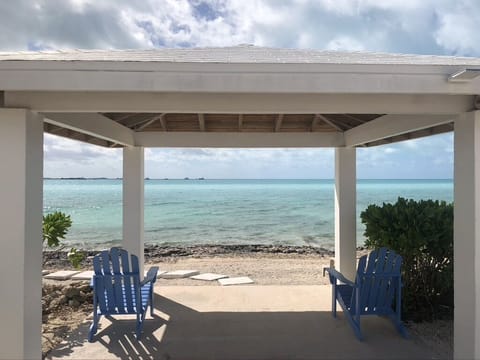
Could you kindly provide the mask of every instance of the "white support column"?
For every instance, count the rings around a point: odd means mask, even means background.
[[[454,359],[480,359],[480,218],[480,110],[461,115],[455,122],[454,142],[454,261]]]
[[[144,257],[144,147],[125,147],[123,151],[123,246],[129,253],[137,255],[139,260],[141,276],[143,275]]]
[[[0,328],[0,359],[41,359],[41,328],[42,320],[41,297],[42,242],[43,162],[43,119],[38,115],[24,109],[0,109],[0,197],[1,201],[0,224],[0,282],[1,286],[0,317],[2,324]]]
[[[336,269],[340,271],[349,279],[354,280],[356,271],[356,148],[336,148],[335,151],[335,265]]]

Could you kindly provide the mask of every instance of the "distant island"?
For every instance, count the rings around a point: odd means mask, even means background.
[[[62,177],[56,178],[48,177],[44,177],[44,180],[122,180],[122,178],[115,178],[99,177],[95,177],[91,178],[87,177]]]
[[[47,180],[82,180],[80,181],[86,180],[84,181],[93,180],[123,180],[123,178],[117,177],[118,178],[98,177],[45,177],[42,179]],[[152,180],[183,180],[181,179],[177,179],[163,178],[159,179],[155,178],[145,177],[145,181]],[[191,178],[187,177],[186,177],[182,179],[185,180],[205,180],[205,178],[203,177],[189,179]]]

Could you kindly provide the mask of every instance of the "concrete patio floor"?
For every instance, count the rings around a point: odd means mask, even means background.
[[[404,339],[398,335],[390,322],[384,318],[370,317],[361,320],[365,339],[364,343],[358,341],[341,313],[337,319],[332,318],[330,311],[331,286],[241,286],[231,287],[209,286],[161,286],[156,283],[155,316],[146,320],[142,339],[137,341],[134,334],[135,320],[131,317],[108,319],[103,318],[94,344],[86,341],[89,323],[83,325],[46,358],[51,359],[216,359],[415,359],[439,358],[439,354],[428,348],[415,338]]]

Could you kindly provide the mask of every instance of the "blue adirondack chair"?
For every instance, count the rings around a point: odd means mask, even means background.
[[[140,338],[148,306],[150,306],[151,315],[153,316],[153,287],[157,277],[158,267],[154,267],[150,268],[144,280],[140,281],[138,257],[134,255],[129,255],[127,251],[119,248],[113,247],[110,251],[106,250],[96,255],[93,260],[94,272],[95,273],[92,279],[93,294],[93,321],[88,335],[88,339],[91,343],[96,332],[97,332],[99,319],[103,315],[110,316],[115,315],[132,314],[136,314],[136,335],[138,340]]]
[[[407,333],[401,321],[401,271],[402,257],[391,250],[384,248],[373,250],[369,255],[362,256],[359,260],[355,282],[346,279],[341,273],[332,268],[327,269],[332,287],[332,315],[336,318],[336,302],[340,304],[347,319],[359,340],[363,340],[360,324],[360,317],[364,315],[376,315],[389,317],[401,335],[407,338]]]

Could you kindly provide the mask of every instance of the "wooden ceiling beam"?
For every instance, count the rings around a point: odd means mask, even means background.
[[[158,120],[158,118],[154,118],[143,122],[143,123],[139,125],[134,127],[133,130],[136,131],[140,131],[144,129],[145,128]]]
[[[159,120],[160,120],[167,114],[163,113],[162,114],[155,116],[154,117],[143,122],[143,124],[139,125],[140,126],[134,128],[135,131],[141,131],[145,128]]]
[[[199,113],[198,115],[198,119],[199,123],[200,131],[204,132],[205,130],[205,120],[204,115],[203,113]]]
[[[426,129],[444,124],[451,123],[455,117],[454,115],[425,115],[419,114],[417,115],[385,115],[361,125],[355,127],[345,132],[345,138],[346,146],[357,146],[364,143],[370,144],[375,143],[379,140],[393,137]]]
[[[55,126],[47,123],[44,123],[44,131],[48,133],[52,133],[52,131],[54,127]]]
[[[453,123],[446,123],[440,125],[429,128],[422,129],[415,131],[403,134],[397,135],[387,138],[369,142],[358,146],[367,146],[369,147],[394,143],[409,140],[415,139],[448,132],[453,130]]]
[[[317,115],[314,115],[311,123],[310,130],[311,131],[313,132],[318,123],[319,119],[320,120]]]
[[[151,120],[151,118],[145,119],[146,118],[139,120],[131,119],[134,120],[123,125],[131,129],[135,129],[138,126],[147,122]]]
[[[366,122],[366,121],[360,119],[353,116],[349,114],[341,114],[344,116],[357,122],[358,124],[362,124]]]
[[[344,131],[344,129],[336,124],[332,121],[321,114],[315,114],[314,120],[312,122],[312,127],[313,129],[314,121],[317,119],[319,119],[328,125],[333,127],[336,130],[342,132]]]
[[[241,131],[242,131],[243,127],[243,114],[239,114],[238,117],[238,130]]]
[[[164,132],[168,131],[167,121],[165,117],[166,114],[162,114],[165,116],[161,116],[159,119],[160,123],[162,128]]]
[[[278,115],[275,122],[275,127],[274,131],[277,132],[279,131],[282,125],[283,120],[284,116],[284,114],[278,114]]]
[[[133,113],[133,114],[131,113],[126,113],[128,114],[124,114],[112,120],[119,122],[121,122],[128,119],[128,118],[133,116],[137,114]]]
[[[65,128],[62,128],[62,127],[51,124],[48,125],[50,125],[50,133],[55,134],[60,132]],[[45,122],[45,124],[49,124],[48,123]]]
[[[44,113],[44,121],[48,123],[78,132],[87,134],[91,136],[124,145],[130,146],[134,146],[134,139],[132,130],[109,118],[97,113]]]

